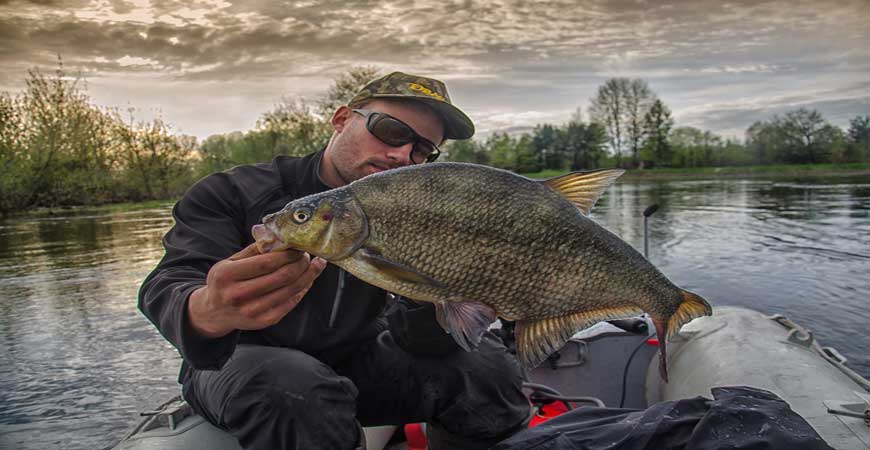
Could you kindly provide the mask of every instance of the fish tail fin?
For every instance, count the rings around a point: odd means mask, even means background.
[[[676,312],[668,319],[667,339],[669,339],[685,324],[696,318],[704,316],[708,316],[712,315],[712,307],[704,298],[694,293],[680,289],[680,293],[683,299]]]
[[[660,361],[659,368],[662,379],[666,382],[668,381],[667,364],[667,341],[685,324],[696,318],[704,316],[712,315],[712,308],[708,302],[700,296],[691,292],[681,289],[680,294],[683,299],[676,311],[669,318],[659,318],[653,317],[653,321],[659,341],[660,347]]]
[[[527,368],[534,368],[546,360],[549,355],[558,350],[577,332],[600,321],[633,316],[641,313],[643,311],[631,306],[598,309],[543,319],[533,320],[521,320],[517,322],[515,332],[517,347],[517,358],[522,365]]]

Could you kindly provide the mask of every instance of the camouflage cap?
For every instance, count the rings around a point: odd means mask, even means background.
[[[452,104],[445,85],[442,81],[430,78],[406,74],[401,72],[393,72],[389,74],[371,81],[362,88],[351,100],[348,104],[352,106],[376,98],[407,98],[422,102],[433,108],[441,117],[445,125],[444,139],[468,139],[474,134],[474,125],[468,116]]]

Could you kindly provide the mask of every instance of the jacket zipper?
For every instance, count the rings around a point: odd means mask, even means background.
[[[334,324],[337,317],[338,312],[340,305],[345,284],[346,274],[346,270],[339,268],[339,273],[338,286],[335,295],[332,308],[330,315],[328,327],[330,329],[334,328]]]

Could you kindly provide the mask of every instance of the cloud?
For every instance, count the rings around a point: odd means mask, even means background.
[[[728,105],[734,98],[765,101],[771,97],[823,91],[824,86],[847,86],[870,71],[867,0],[827,1],[797,0],[670,1],[639,3],[633,0],[545,1],[528,2],[516,0],[401,2],[388,0],[349,2],[341,0],[278,2],[267,0],[84,0],[46,1],[0,0],[0,90],[20,89],[29,67],[53,67],[61,54],[66,68],[86,74],[94,86],[115,85],[107,101],[136,102],[148,99],[147,86],[209,86],[209,101],[254,85],[268,87],[276,99],[283,95],[315,95],[312,89],[326,89],[331,78],[354,65],[365,64],[439,76],[448,81],[454,98],[487,128],[528,126],[535,119],[563,122],[579,106],[583,106],[605,79],[618,75],[646,79],[682,120],[718,124],[700,119],[719,104],[724,112],[742,108]],[[165,104],[166,118],[171,122],[194,124],[195,116],[172,117],[170,112],[183,107]],[[121,86],[132,76],[150,81],[125,90]],[[244,108],[257,108],[264,91],[257,90]],[[820,93],[806,102],[835,101]],[[245,110],[254,117],[263,111]],[[540,117],[523,113],[540,112]]]
[[[679,125],[693,126],[704,129],[717,130],[721,133],[741,138],[747,127],[758,121],[767,121],[778,115],[801,108],[818,110],[829,122],[842,127],[848,126],[849,120],[859,115],[870,115],[870,80],[837,88],[783,95],[753,96],[730,101],[705,104],[684,109],[678,117]]]

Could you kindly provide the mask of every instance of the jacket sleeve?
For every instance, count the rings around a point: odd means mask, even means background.
[[[440,326],[435,317],[435,308],[433,304],[426,302],[416,302],[404,297],[397,297],[397,299],[389,305],[385,313],[390,332],[398,346],[408,353],[431,356],[441,356],[446,355],[460,348],[453,338]]]
[[[239,336],[239,330],[217,339],[204,338],[194,332],[187,317],[187,303],[191,293],[205,284],[207,272],[217,262],[227,258],[244,247],[249,240],[244,229],[244,210],[239,204],[239,197],[227,174],[219,173],[205,178],[194,185],[173,208],[174,225],[164,237],[165,255],[140,288],[138,305],[143,314],[155,325],[163,336],[176,348],[191,367],[202,370],[218,370],[233,353]]]

